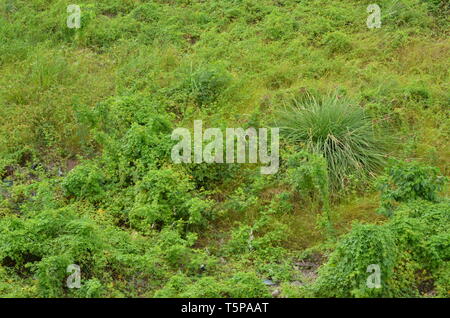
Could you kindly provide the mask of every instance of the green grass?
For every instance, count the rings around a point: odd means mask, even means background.
[[[379,193],[371,185],[371,175],[380,173],[385,153],[383,140],[389,137],[387,156],[440,168],[440,174],[449,176],[449,73],[448,0],[378,0],[382,14],[382,28],[368,30],[366,8],[373,1],[303,0],[209,0],[128,0],[78,0],[82,13],[80,30],[66,28],[68,0],[7,0],[0,2],[0,297],[85,297],[268,296],[272,290],[260,283],[269,278],[280,284],[282,295],[301,297],[312,295],[310,290],[291,284],[300,281],[311,288],[317,277],[317,269],[342,241],[340,236],[352,231],[354,222],[381,224],[391,221],[376,212],[380,205]],[[271,127],[286,104],[291,106],[285,116],[288,138],[282,141],[280,170],[275,176],[261,176],[258,170],[246,165],[225,169],[212,165],[189,167],[174,165],[167,156],[172,127],[191,127],[193,120],[202,119],[206,127]],[[286,161],[299,146],[326,156],[333,185],[329,210],[338,241],[328,241],[321,225],[321,203],[308,193],[300,193],[291,185],[300,180],[290,180]],[[435,282],[430,291],[409,286],[407,292],[418,296],[443,295],[449,290],[445,253],[440,260],[434,260],[430,279],[410,271],[406,277]],[[82,288],[76,291],[65,287],[67,264],[80,264],[82,273]],[[433,256],[446,251],[443,241],[446,222],[428,243]],[[328,280],[341,273],[346,286],[355,286],[348,273],[352,266],[329,272]],[[408,222],[423,222],[399,217],[394,239],[400,239]],[[348,239],[339,249],[338,259],[352,253]],[[296,265],[300,260],[315,263],[313,271],[304,271]],[[329,288],[324,295],[348,295],[352,291]],[[413,211],[442,209],[421,202]],[[405,259],[398,262],[420,266],[427,262]],[[314,170],[315,166],[295,167],[299,174]],[[439,201],[449,194],[447,185],[438,197]],[[373,246],[362,238],[359,247]],[[405,287],[389,285],[395,292]],[[380,237],[376,225],[372,237]],[[327,93],[337,91],[338,100]],[[308,91],[316,100],[304,98]],[[367,259],[363,251],[358,259]],[[437,227],[430,217],[430,227]]]
[[[374,130],[372,122],[364,110],[359,107],[346,97],[335,94],[325,96],[318,100],[312,96],[308,96],[304,101],[293,100],[292,106],[288,107],[280,114],[279,119],[276,123],[280,128],[282,133],[288,141],[310,152],[323,156],[327,161],[330,178],[335,189],[343,188],[353,174],[358,177],[370,176],[379,171],[385,162],[386,152],[386,141]]]

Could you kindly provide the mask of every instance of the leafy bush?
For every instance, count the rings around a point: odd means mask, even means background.
[[[312,288],[314,294],[323,297],[414,297],[431,292],[435,289],[442,295],[442,286],[448,286],[448,263],[450,259],[450,235],[449,231],[450,217],[448,213],[449,202],[435,203],[420,201],[411,201],[400,206],[390,221],[383,225],[357,225],[340,241],[327,262],[319,271],[320,276]],[[381,271],[381,288],[368,288],[366,281],[370,274],[365,271],[370,264],[377,264]],[[430,276],[434,279],[430,285]]]
[[[119,186],[127,186],[132,185],[145,176],[149,169],[157,169],[170,160],[170,151],[175,142],[171,140],[172,127],[167,115],[160,114],[154,100],[138,94],[112,99],[102,104],[95,110],[82,115],[84,121],[88,122],[97,142],[104,149],[98,165],[107,173],[108,180]]]
[[[234,164],[220,163],[204,163],[200,164],[193,163],[189,164],[184,164],[186,171],[192,178],[198,188],[210,189],[211,188],[221,184],[230,179],[235,175],[238,169],[238,166]]]
[[[304,151],[301,151],[290,156],[287,161],[287,180],[291,185],[300,195],[312,198],[315,202],[317,200],[322,204],[323,213],[322,222],[327,230],[329,235],[333,235],[334,231],[331,219],[330,202],[330,192],[329,179],[326,159],[319,155],[311,154]]]
[[[64,190],[67,196],[71,197],[71,196],[82,199],[87,199],[93,201],[95,201],[102,197],[104,193],[104,185],[105,179],[102,172],[95,164],[91,163],[85,163],[87,164],[80,165],[71,170],[67,176],[64,180],[62,184]]]
[[[379,211],[384,214],[391,215],[394,207],[396,203],[405,202],[418,199],[422,199],[434,202],[437,201],[437,194],[441,191],[447,178],[439,175],[439,169],[437,168],[424,165],[418,162],[408,162],[394,161],[389,168],[386,169],[386,175],[379,178],[377,182],[381,195],[382,206]]]
[[[278,220],[276,216],[271,214],[273,212],[270,208],[267,210],[262,210],[259,218],[255,220],[252,226],[242,224],[238,227],[232,230],[230,239],[224,247],[224,252],[228,255],[237,255],[249,253],[267,260],[276,260],[283,256],[285,252],[284,248],[280,245],[285,242],[289,234],[289,230],[287,226]]]
[[[450,217],[448,213],[449,202],[433,203],[420,200],[412,201],[398,207],[392,220],[388,225],[395,235],[399,246],[408,246],[408,250],[414,259],[430,272],[441,266],[450,259],[450,250],[449,231],[448,225],[450,222]]]
[[[356,225],[348,235],[341,240],[325,266],[320,269],[318,281],[316,282],[317,294],[323,297],[375,297],[383,295],[389,295],[390,290],[388,283],[392,278],[394,268],[398,253],[396,247],[394,238],[389,230],[375,225]],[[367,269],[370,264],[375,264],[379,266],[381,271],[381,279],[382,289],[369,289],[366,284],[368,274]]]
[[[104,297],[105,293],[105,288],[99,280],[95,278],[93,278],[88,280],[82,285],[80,289],[75,291],[75,295],[78,297],[83,298],[97,298]]]
[[[60,296],[64,291],[65,279],[67,276],[66,270],[67,266],[73,263],[68,255],[59,255],[57,256],[53,256],[45,257],[38,263],[36,276],[39,282],[38,289],[40,293],[43,297],[48,297],[52,298]]]
[[[142,230],[149,229],[153,227],[161,228],[164,225],[175,225],[182,226],[203,225],[209,214],[211,206],[211,202],[192,196],[193,184],[189,181],[185,175],[171,169],[165,169],[163,170],[150,170],[144,178],[136,185],[136,195],[135,204],[130,213],[131,224],[136,227]]]
[[[88,219],[79,218],[71,209],[63,209],[37,212],[33,217],[19,219],[14,217],[3,218],[0,223],[0,236],[2,243],[0,247],[0,263],[9,268],[9,270],[19,275],[28,276],[35,272],[38,286],[37,291],[41,297],[59,297],[67,292],[64,288],[67,275],[66,269],[69,264],[75,263],[81,267],[85,276],[89,277],[101,273],[102,263],[101,257],[96,257],[104,247],[102,238],[96,225]]]
[[[222,283],[217,280],[217,278],[207,276],[209,277],[203,277],[201,278],[193,284],[187,286],[186,290],[180,294],[181,297],[188,298],[214,298],[225,297],[228,293],[229,287]]]
[[[168,298],[181,297],[181,293],[186,287],[187,286],[192,283],[192,280],[188,277],[180,273],[176,273],[178,274],[172,276],[167,282],[164,287],[160,289],[155,293],[154,297],[157,298]]]
[[[308,152],[303,151],[291,155],[287,159],[287,165],[288,167],[286,171],[288,183],[301,195],[314,198],[318,196],[322,202],[328,202],[329,198],[329,180],[326,160],[322,156],[306,153]]]
[[[94,127],[110,135],[120,138],[135,124],[143,126],[146,125],[152,127],[152,133],[166,133],[171,131],[171,124],[167,115],[162,112],[164,108],[155,98],[142,94],[129,94],[131,95],[119,96],[105,100],[92,110],[87,111],[83,113],[83,120],[90,123]]]
[[[270,297],[268,290],[261,279],[255,273],[249,272],[242,272],[234,275],[228,282],[231,286],[230,291],[230,297],[235,298],[257,298]]]
[[[215,277],[207,276],[202,277],[195,281],[194,282],[186,276],[179,274],[172,277],[164,287],[155,294],[155,297],[172,297],[195,298],[217,298],[222,297],[245,298],[253,298],[270,297],[268,290],[261,279],[254,272],[240,272],[225,280],[219,280]]]

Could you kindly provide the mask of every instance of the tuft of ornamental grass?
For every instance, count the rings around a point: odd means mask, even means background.
[[[327,160],[330,182],[333,188],[338,189],[342,188],[351,176],[360,178],[372,175],[385,164],[386,139],[375,132],[371,119],[363,109],[353,103],[349,98],[340,96],[336,94],[330,94],[317,99],[309,95],[300,101],[293,99],[292,104],[279,113],[277,123],[283,136],[288,142],[301,147],[309,152],[321,155]]]

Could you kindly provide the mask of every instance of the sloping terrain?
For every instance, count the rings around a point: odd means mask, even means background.
[[[373,1],[339,0],[124,0],[76,1],[81,10],[80,28],[67,27],[70,0],[7,0],[0,2],[0,297],[449,297],[450,287],[450,204],[448,200],[450,80],[449,1],[429,0],[379,0],[381,27],[369,29],[367,8]],[[203,128],[252,127],[280,127],[280,167],[276,174],[262,175],[258,164],[176,164],[171,159],[172,131],[180,126],[193,130],[194,120],[203,120]],[[81,277],[79,288],[68,285],[70,264],[79,266]],[[368,267],[379,271],[379,288],[370,287]]]

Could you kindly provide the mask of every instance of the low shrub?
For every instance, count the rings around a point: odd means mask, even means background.
[[[132,226],[142,230],[153,228],[161,228],[166,225],[187,226],[187,227],[203,225],[207,218],[211,216],[211,201],[194,196],[193,191],[193,185],[185,175],[172,169],[163,169],[161,170],[150,170],[146,175],[136,186],[136,194],[134,207],[130,212],[130,218]]]
[[[441,176],[438,168],[427,166],[417,162],[411,162],[393,161],[390,166],[385,171],[385,175],[381,177],[377,180],[377,184],[378,188],[381,192],[381,207],[378,212],[388,215],[392,215],[394,206],[399,203],[418,199],[422,199],[433,202],[437,201],[439,191],[441,191],[447,179],[446,177]]]
[[[69,173],[64,179],[62,183],[62,186],[65,192],[66,196],[81,199],[87,199],[91,201],[95,201],[101,199],[104,193],[105,178],[101,170],[93,163],[86,163],[76,167],[72,170]]]
[[[398,208],[393,217],[388,223],[381,225],[355,225],[350,233],[340,240],[336,248],[332,253],[327,263],[320,268],[318,280],[312,285],[311,289],[316,296],[325,297],[415,297],[432,293],[443,295],[443,286],[448,286],[448,263],[450,259],[450,234],[449,230],[450,218],[448,211],[450,207],[449,202],[435,203],[420,200],[406,202]],[[369,265],[374,264],[380,269],[380,288],[373,288],[366,283],[370,278]]]

